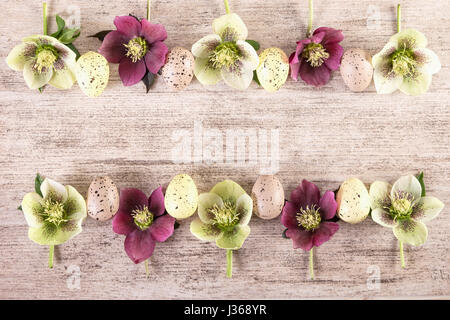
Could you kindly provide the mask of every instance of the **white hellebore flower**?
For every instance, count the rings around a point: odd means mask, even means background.
[[[257,53],[253,47],[245,41],[248,35],[248,31],[242,19],[235,13],[231,13],[222,16],[213,21],[213,27],[214,34],[209,35],[202,38],[192,46],[192,52],[195,57],[195,61],[194,74],[202,85],[212,85],[216,84],[222,79],[231,87],[242,90],[248,88],[253,78],[253,72],[257,67],[259,63],[259,58]]]
[[[438,72],[441,68],[441,64],[436,54],[431,50],[426,48],[427,44],[427,39],[422,33],[414,29],[407,29],[392,36],[390,40],[380,52],[373,56],[372,62],[374,69],[374,81],[377,92],[381,94],[390,94],[398,89],[404,93],[411,95],[419,95],[424,93],[429,89],[432,79],[432,75]]]
[[[71,88],[75,81],[75,72],[76,54],[69,48],[55,38],[43,35],[35,35],[23,39],[22,43],[13,48],[6,59],[8,66],[15,71],[23,71],[24,80],[30,89],[38,89],[48,84],[60,89],[67,89]]]

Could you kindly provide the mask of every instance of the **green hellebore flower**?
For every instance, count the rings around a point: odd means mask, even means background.
[[[23,38],[22,43],[13,48],[6,59],[8,66],[15,71],[23,71],[24,80],[30,89],[38,89],[48,84],[60,89],[67,89],[71,88],[75,81],[75,72],[76,54],[68,47],[52,36],[38,35]]]
[[[50,179],[46,178],[40,186],[40,193],[34,192],[26,194],[22,201],[21,207],[29,228],[28,235],[31,240],[38,244],[50,246],[50,255],[49,266],[52,267],[53,255],[53,246],[62,244],[82,232],[82,220],[87,217],[86,203],[83,197],[76,189],[71,186],[64,186]]]
[[[432,79],[432,75],[438,72],[441,68],[441,64],[436,54],[431,50],[426,48],[427,44],[427,39],[422,33],[414,29],[407,29],[392,36],[390,40],[380,52],[372,57],[372,62],[374,69],[374,81],[377,92],[381,94],[390,94],[398,89],[404,93],[411,95],[419,95],[424,93],[429,89]]]

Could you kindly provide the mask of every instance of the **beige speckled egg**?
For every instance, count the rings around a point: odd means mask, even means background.
[[[189,175],[185,174],[179,174],[172,179],[167,188],[165,194],[165,207],[168,213],[173,217],[177,219],[184,219],[189,217],[193,215],[197,209],[198,201],[198,193],[197,188],[193,180]]]
[[[363,182],[356,178],[351,178],[342,183],[336,196],[336,200],[338,205],[337,210],[337,214],[340,219],[346,222],[353,224],[363,221],[368,215],[370,211],[370,200],[368,191]]]
[[[264,49],[264,51],[259,55],[259,64],[256,70],[257,76],[259,81],[261,85],[266,91],[270,92],[274,92],[280,89],[280,88],[286,81],[288,76],[289,70],[289,65],[288,58],[285,53],[280,49],[275,47]]]
[[[343,56],[341,61],[340,72],[344,81],[344,82],[351,91],[358,92],[365,90],[370,84],[372,79],[373,73],[373,68],[371,62],[371,58],[370,54],[366,51],[362,49],[357,49],[353,48],[346,51]]]
[[[285,199],[284,190],[281,183],[277,177],[273,175],[260,175],[253,186],[251,195],[253,202],[253,212],[260,218],[269,220],[277,217],[281,212],[285,203]]]
[[[78,60],[76,64],[76,69],[75,73],[77,81],[81,89],[86,95],[90,97],[94,97],[98,96],[103,92],[106,87],[108,83],[109,77],[109,65],[107,61],[103,56],[98,53],[90,51],[81,56]]]
[[[176,91],[180,91],[187,87],[190,83],[193,78],[194,74],[194,57],[190,51],[181,47],[175,47],[169,52],[167,56],[166,63],[161,70],[161,74],[167,86],[172,89]]]
[[[119,193],[118,189],[112,179],[107,176],[103,176],[101,177],[96,177],[92,182],[89,187],[87,197],[87,205],[88,215],[94,219],[101,221],[105,221],[111,218],[115,215],[119,208]]]

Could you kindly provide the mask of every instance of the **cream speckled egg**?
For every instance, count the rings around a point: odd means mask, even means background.
[[[106,87],[108,83],[109,77],[109,65],[107,61],[103,56],[98,53],[90,51],[81,56],[78,60],[76,64],[76,70],[75,72],[77,81],[81,89],[86,95],[90,97],[94,97],[98,96],[103,92]]]
[[[363,221],[368,215],[370,211],[370,200],[368,191],[363,182],[356,178],[351,178],[342,183],[336,196],[336,200],[338,205],[337,210],[337,214],[340,219],[346,222],[353,224]]]
[[[87,208],[89,216],[99,221],[105,221],[111,218],[115,215],[119,208],[119,194],[118,189],[112,179],[107,176],[101,177],[96,177],[92,182],[89,187],[87,197]]]
[[[277,177],[273,175],[260,175],[256,181],[252,189],[253,211],[257,216],[263,219],[272,219],[277,217],[281,212],[283,208],[285,201],[284,190],[281,183]]]
[[[371,62],[371,58],[370,54],[366,51],[362,49],[357,49],[353,48],[346,51],[343,56],[341,61],[340,72],[342,76],[344,82],[351,91],[358,92],[365,90],[370,84],[372,79],[373,73],[373,68]]]
[[[264,51],[259,55],[259,64],[256,70],[257,76],[259,81],[261,85],[266,91],[270,92],[274,92],[280,89],[280,88],[286,81],[288,76],[289,70],[289,65],[288,58],[284,52],[280,49],[275,47],[264,49]]]
[[[173,217],[177,219],[184,219],[189,217],[193,215],[197,209],[198,201],[198,193],[197,188],[193,180],[189,175],[185,174],[181,174],[174,177],[169,184],[166,190],[165,195],[165,207],[168,213]]]
[[[166,63],[161,70],[161,74],[167,86],[172,89],[176,91],[180,91],[187,87],[190,83],[193,78],[194,74],[194,57],[190,51],[181,47],[175,47],[169,52],[167,56]]]

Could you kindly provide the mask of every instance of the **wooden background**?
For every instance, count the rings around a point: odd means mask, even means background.
[[[441,59],[442,69],[433,79],[431,90],[418,98],[397,93],[387,96],[376,94],[373,84],[363,93],[352,93],[345,86],[338,71],[321,91],[290,79],[278,93],[270,94],[253,84],[246,92],[234,91],[223,84],[209,88],[202,87],[196,80],[183,93],[171,93],[160,79],[149,95],[144,94],[144,85],[124,88],[119,79],[116,65],[111,66],[112,75],[107,90],[99,99],[86,98],[77,86],[63,92],[48,87],[43,95],[27,89],[21,74],[9,69],[3,59],[0,63],[0,298],[51,299],[154,299],[207,298],[270,299],[325,298],[450,298],[449,241],[450,116],[449,99],[450,58],[449,41],[450,25],[448,1],[417,1],[403,1],[403,27],[415,27],[425,33],[431,47]],[[234,254],[234,277],[227,280],[225,251],[195,239],[189,232],[189,221],[181,221],[181,226],[166,243],[158,244],[151,261],[150,278],[146,279],[143,264],[134,266],[123,250],[124,237],[112,233],[111,222],[99,223],[89,218],[85,221],[83,233],[57,248],[54,270],[47,269],[48,249],[28,241],[26,224],[21,212],[16,209],[25,193],[31,191],[36,172],[74,186],[84,194],[94,176],[108,174],[121,187],[138,187],[148,193],[161,184],[166,185],[176,173],[191,173],[201,192],[208,191],[215,183],[227,178],[236,180],[249,192],[260,171],[260,162],[250,165],[215,163],[175,164],[170,154],[175,146],[172,136],[178,129],[194,130],[194,121],[200,121],[205,129],[215,129],[224,134],[229,129],[266,129],[279,131],[279,176],[287,194],[304,178],[317,183],[322,190],[335,189],[347,178],[357,176],[368,184],[376,179],[394,180],[401,175],[425,170],[428,193],[441,199],[447,206],[438,218],[429,223],[429,239],[421,248],[406,247],[407,270],[400,269],[397,241],[390,230],[379,226],[369,219],[358,225],[341,224],[341,229],[331,240],[315,251],[316,281],[308,279],[308,253],[292,249],[291,241],[281,238],[283,228],[278,219],[265,222],[256,217],[250,223],[252,231],[243,248]],[[344,48],[359,47],[376,54],[396,30],[394,1],[357,1],[316,1],[314,25],[341,28],[345,35]],[[250,39],[258,40],[263,48],[276,45],[289,54],[306,31],[307,2],[297,0],[263,1],[232,1],[230,6],[247,23]],[[224,13],[223,1],[153,0],[152,21],[165,24],[169,36],[166,42],[170,48],[177,45],[188,48],[201,37],[210,33],[213,19]],[[130,13],[145,17],[146,1],[61,1],[49,1],[50,31],[55,30],[54,13],[67,17],[74,7],[80,9],[82,33],[76,44],[82,53],[100,48],[100,41],[86,36],[113,27],[113,17]],[[2,3],[0,13],[0,56],[5,57],[22,37],[42,31],[41,0]],[[377,269],[380,273],[380,288],[369,284]],[[77,269],[80,273],[79,289],[76,281]]]

